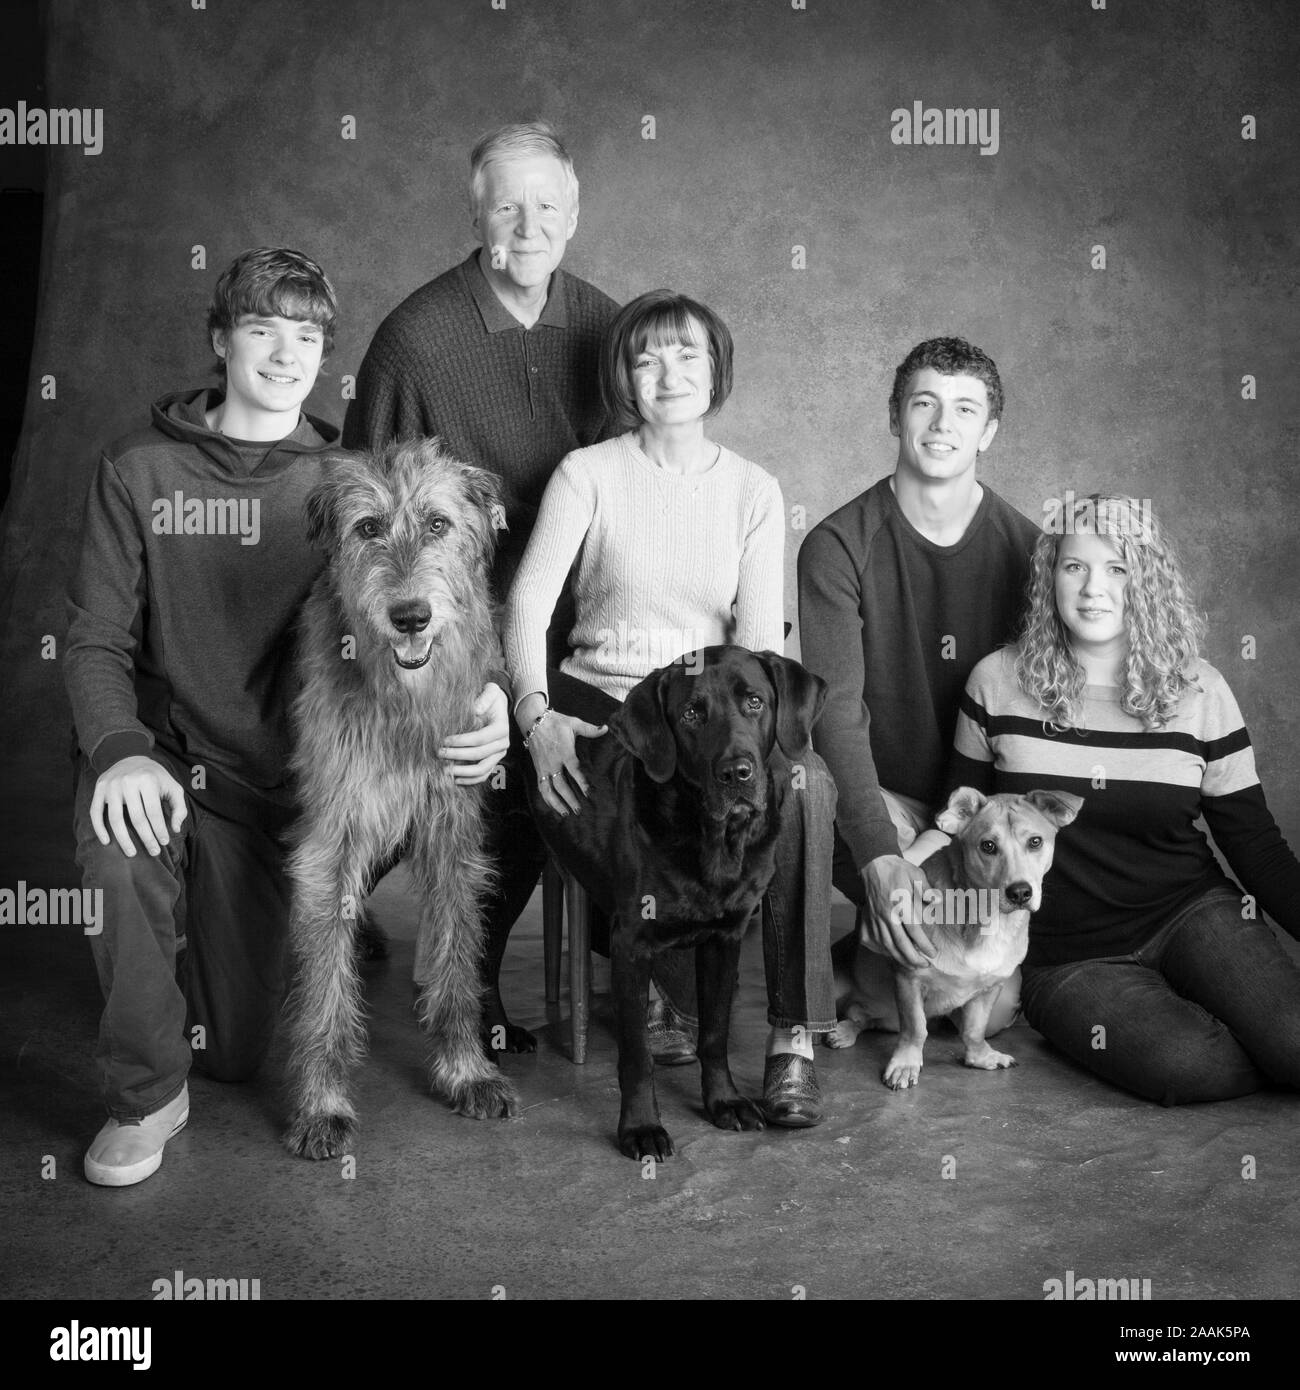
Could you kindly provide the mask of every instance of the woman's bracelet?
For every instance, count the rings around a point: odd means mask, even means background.
[[[549,702],[541,713],[534,719],[529,728],[522,738],[523,747],[527,749],[531,739],[547,716],[552,711]]]

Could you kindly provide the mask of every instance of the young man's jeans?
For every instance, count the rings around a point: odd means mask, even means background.
[[[187,796],[187,819],[156,858],[149,855],[132,835],[138,851],[128,858],[112,835],[106,847],[95,836],[89,813],[97,776],[84,757],[78,767],[74,821],[84,888],[103,890],[102,932],[90,938],[105,1002],[95,1054],[101,1092],[110,1114],[118,1120],[144,1118],[179,1094],[192,1064],[218,1080],[242,1080],[254,1074],[269,1045],[284,994],[290,895],[280,837],[287,817],[269,813],[261,824],[236,822],[206,809]]]
[[[1242,896],[1227,884],[1202,893],[1176,913],[1145,945],[1128,955],[1023,970],[1023,1006],[1029,1022],[1071,1058],[1108,1081],[1164,1105],[1227,1099],[1253,1092],[1269,1081],[1300,1088],[1300,970],[1265,923],[1242,918]]]
[[[830,959],[830,919],[834,816],[837,796],[836,786],[824,761],[809,747],[788,773],[790,781],[783,808],[781,828],[776,850],[776,870],[762,905],[764,961],[769,1003],[768,1024],[784,1028],[802,1027],[810,1034],[832,1031],[836,1022],[833,974]]]
[[[765,969],[769,1003],[768,1022],[774,1026],[825,1032],[835,1027],[834,991],[829,952],[832,834],[837,789],[824,762],[810,747],[798,766],[789,768],[790,786],[784,802],[775,875],[763,903],[762,920]],[[679,1014],[692,1023],[696,1020],[694,950],[685,948],[666,951],[655,958],[653,976],[657,988]],[[548,675],[552,708],[594,723],[603,723],[620,704],[613,698],[575,678],[553,670]],[[600,927],[593,920],[593,945],[607,951],[607,938],[600,940]]]

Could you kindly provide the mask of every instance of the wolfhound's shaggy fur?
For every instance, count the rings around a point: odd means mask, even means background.
[[[293,1117],[284,1141],[296,1154],[319,1159],[348,1151],[357,1125],[347,1083],[366,1040],[353,944],[370,870],[403,847],[422,895],[415,964],[419,1019],[431,1038],[430,1078],[461,1114],[480,1117],[514,1114],[515,1092],[480,1049],[481,898],[492,874],[483,852],[481,787],[456,785],[438,750],[447,736],[474,727],[473,708],[495,648],[490,615],[488,567],[500,505],[497,479],[447,457],[434,440],[405,443],[342,461],[308,499],[309,536],[331,556],[305,604],[300,634],[301,691],[295,703],[295,763],[304,810],[289,863],[294,889],[291,928],[297,971],[289,1002]]]

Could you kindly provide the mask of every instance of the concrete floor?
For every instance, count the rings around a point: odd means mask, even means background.
[[[1044,1281],[1065,1276],[1150,1279],[1154,1299],[1295,1298],[1300,1161],[1295,1142],[1300,1097],[1272,1092],[1230,1103],[1168,1111],[1122,1095],[1076,1069],[1023,1024],[1002,1036],[1021,1066],[991,1075],[961,1068],[955,1034],[932,1037],[920,1089],[894,1096],[877,1081],[889,1039],[865,1034],[850,1053],[817,1053],[830,1117],[811,1132],[720,1133],[702,1119],[695,1066],[658,1073],[661,1108],[679,1155],[649,1179],[613,1146],[618,1101],[608,995],[597,994],[588,1064],[569,1063],[567,1016],[548,1018],[542,1000],[539,896],[515,931],[503,990],[512,1016],[541,1033],[539,1053],[505,1060],[524,1107],[513,1122],[469,1122],[427,1093],[410,1001],[414,916],[404,869],[379,887],[374,907],[393,937],[392,959],[365,967],[372,1025],[370,1057],[357,1078],[362,1127],[351,1180],[338,1162],[306,1163],[280,1148],[279,1049],[257,1083],[230,1087],[193,1077],[190,1122],[153,1178],[130,1190],[97,1190],[81,1177],[81,1154],[101,1120],[89,1059],[100,1001],[88,947],[76,929],[10,927],[0,934],[0,1096],[5,1118],[0,1173],[0,1295],[12,1298],[151,1298],[154,1281],[172,1276],[259,1279],[261,1298],[489,1298],[499,1285],[509,1298],[790,1298],[801,1285],[809,1298],[1043,1298]],[[761,953],[755,937],[746,942],[732,1065],[743,1091],[760,1088],[765,1027]],[[1247,1155],[1258,1175],[1242,1178]]]

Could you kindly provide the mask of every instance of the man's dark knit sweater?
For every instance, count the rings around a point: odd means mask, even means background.
[[[152,426],[117,441],[101,455],[88,495],[80,563],[69,592],[64,672],[80,746],[98,774],[128,755],[151,755],[166,763],[195,797],[230,815],[250,798],[287,807],[292,803],[286,777],[290,744],[287,710],[291,687],[291,632],[299,608],[325,560],[305,540],[304,500],[336,454],[337,428],[303,415],[293,433],[276,443],[240,443],[208,428],[203,412],[221,399],[217,392],[198,390],[165,396],[152,408]],[[256,522],[239,534],[238,521]]]
[[[910,525],[887,477],[822,521],[806,538],[797,557],[802,664],[828,681],[828,699],[814,733],[814,746],[828,764],[838,790],[837,828],[859,871],[876,856],[898,854],[898,835],[879,793],[882,787],[933,807],[944,790],[959,707],[967,676],[979,660],[1015,635],[1037,528],[984,485],[979,509],[959,541],[947,547],[933,543]]]
[[[493,572],[497,598],[504,599],[530,535],[545,486],[564,455],[610,436],[598,391],[598,350],[618,305],[596,288],[559,268],[554,272],[546,305],[536,324],[527,330],[499,301],[480,269],[477,250],[462,263],[410,294],[380,325],[361,365],[356,398],[349,406],[344,425],[344,445],[354,448],[380,448],[391,440],[437,435],[453,454],[502,478],[508,533],[501,537]]]

